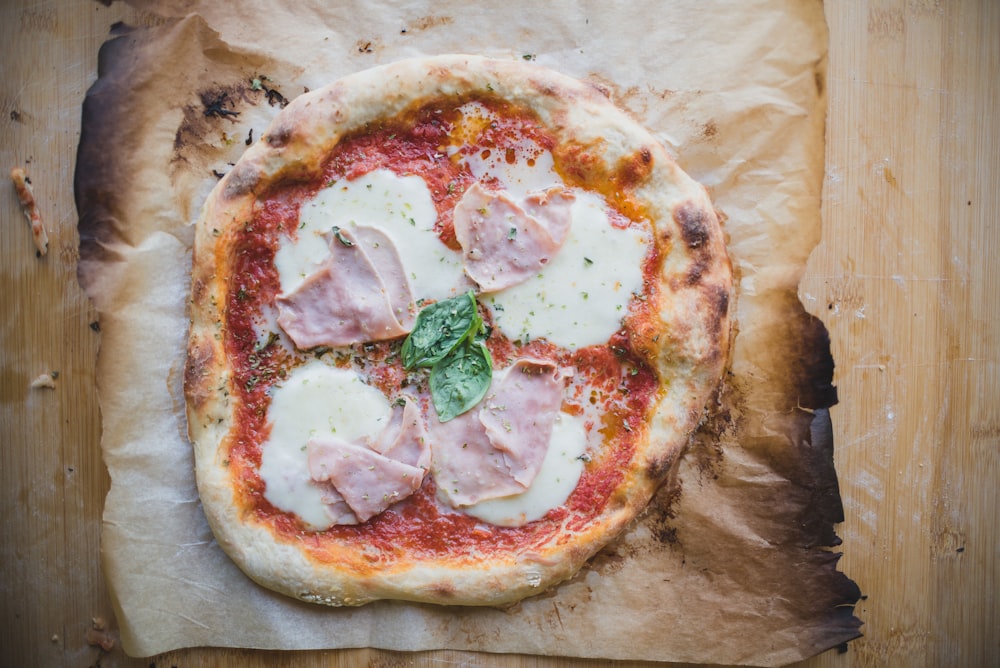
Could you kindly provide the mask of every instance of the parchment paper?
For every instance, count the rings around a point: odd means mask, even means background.
[[[857,586],[836,568],[834,524],[842,519],[828,409],[836,401],[827,331],[800,304],[796,289],[808,255],[819,239],[825,102],[826,30],[819,1],[541,2],[509,0],[486,7],[451,0],[432,2],[191,2],[157,3],[144,29],[117,26],[100,53],[99,78],[86,97],[75,185],[81,238],[80,281],[100,311],[102,342],[97,372],[103,417],[103,450],[112,481],[104,513],[102,552],[126,652],[146,656],[182,647],[453,649],[626,659],[774,665],[805,658],[858,636]],[[604,85],[613,99],[657,133],[687,171],[707,186],[724,215],[739,278],[739,332],[720,402],[649,509],[574,579],[507,610],[436,607],[386,601],[351,610],[307,605],[264,590],[244,576],[214,542],[199,505],[183,411],[182,378],[193,221],[206,194],[286,100],[352,71],[404,57],[445,52],[471,52],[505,58],[525,58]]]

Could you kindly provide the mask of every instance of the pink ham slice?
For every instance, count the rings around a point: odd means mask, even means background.
[[[323,494],[322,499],[335,524],[356,524],[382,512],[391,505],[411,495],[422,483],[425,471],[429,467],[431,455],[422,415],[416,403],[408,397],[404,397],[401,405],[394,408],[389,422],[370,443],[350,442],[333,437],[312,438],[307,443],[307,463],[311,478],[318,483],[329,483]]]
[[[481,410],[467,413],[444,424],[430,419],[433,476],[440,491],[454,507],[470,506],[481,501],[523,493],[529,488],[540,468],[548,449],[554,423],[561,405],[563,392],[563,377],[556,366],[550,362],[530,359],[517,360],[494,384],[483,401]]]
[[[532,194],[519,203],[506,192],[490,192],[475,182],[465,193],[455,208],[453,217],[456,237],[463,250],[463,261],[466,274],[476,282],[484,292],[495,292],[518,284],[537,274],[558,251],[568,235],[571,220],[570,211],[575,197],[571,192],[560,187]]]
[[[403,397],[401,407],[394,409],[390,423],[382,431],[371,444],[372,449],[387,457],[415,467],[426,469],[430,466],[431,453],[428,442],[428,436],[420,410],[416,403],[408,397]]]
[[[492,445],[501,452],[512,477],[527,490],[542,466],[551,437],[554,423],[562,403],[563,383],[557,367],[549,362],[527,359],[521,359],[511,366],[483,404],[478,416]]]
[[[288,295],[277,298],[278,323],[299,349],[306,349],[322,345],[335,347],[370,341],[393,339],[409,332],[415,319],[412,293],[396,248],[385,234],[373,228],[358,227],[352,232],[341,230],[330,238],[331,255],[321,267]]]
[[[432,472],[439,491],[453,507],[469,506],[484,500],[503,497],[524,492],[526,488],[512,477],[501,451],[497,450],[490,441],[476,411],[470,411],[442,424],[433,417],[429,418],[429,431],[431,438],[432,462]]]
[[[311,477],[318,482],[329,482],[361,523],[382,512],[395,503],[409,496],[420,487],[424,473],[423,469],[384,456],[367,447],[331,437],[311,438],[307,443],[308,465]]]
[[[334,525],[351,525],[358,524],[359,520],[353,511],[336,489],[331,486],[327,486],[323,491],[321,496],[321,500],[326,506],[326,510]]]

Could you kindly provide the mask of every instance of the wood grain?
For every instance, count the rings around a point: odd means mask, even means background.
[[[998,176],[1000,172],[1000,129],[995,114],[1000,102],[1000,3],[915,1],[881,3],[831,3],[827,10],[832,40],[823,238],[799,292],[830,327],[841,405],[832,411],[837,434],[836,455],[847,519],[840,532],[845,542],[844,569],[856,578],[867,598],[858,609],[867,638],[851,646],[852,665],[958,666],[996,665],[1000,658],[998,605],[996,599],[1000,538],[993,516],[998,504],[996,488],[1000,466],[1000,393],[998,315],[1000,282],[994,259],[1000,247]]]
[[[832,0],[826,7],[831,39],[823,238],[801,283],[801,299],[830,329],[841,403],[833,409],[837,462],[846,512],[842,567],[867,594],[858,611],[866,635],[842,654],[831,652],[802,664],[814,667],[996,665],[1000,660],[1000,605],[993,593],[1000,577],[1000,538],[994,517],[1000,469],[1000,274],[994,261],[1000,253],[1000,4],[991,0]],[[90,327],[95,315],[75,282],[76,237],[71,185],[82,97],[95,76],[97,51],[113,21],[144,23],[152,19],[116,2],[17,0],[0,5],[1,66],[0,167],[27,166],[50,233],[50,255],[38,259],[11,187],[1,193],[0,385],[3,601],[0,634],[4,666],[325,666],[468,665],[501,667],[599,665],[595,662],[444,651],[408,654],[362,649],[307,654],[195,648],[141,661],[86,645],[85,634],[95,616],[115,621],[100,570],[99,539],[101,507],[109,484],[99,451],[100,421],[93,375],[100,334]],[[31,380],[45,371],[59,371],[55,389],[29,389]]]

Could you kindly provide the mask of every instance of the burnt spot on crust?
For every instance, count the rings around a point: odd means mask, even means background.
[[[456,589],[453,584],[446,582],[438,582],[428,587],[428,589],[434,599],[443,600],[452,599],[456,594]]]
[[[657,481],[662,481],[672,470],[677,460],[677,456],[676,452],[671,452],[653,459],[647,463],[645,471],[646,475],[651,479]]]
[[[705,317],[711,339],[717,344],[724,339],[723,327],[728,326],[728,318],[730,303],[730,292],[725,286],[713,285],[703,291],[702,312]],[[716,350],[713,350],[713,357],[724,352],[716,346]]]
[[[280,123],[263,137],[269,146],[276,148],[280,148],[288,144],[294,133],[294,128],[288,124]]]
[[[644,146],[635,152],[620,159],[617,164],[612,178],[620,187],[631,188],[648,179],[652,171],[654,163],[652,149]]]
[[[210,341],[192,339],[188,351],[188,357],[184,373],[184,383],[185,393],[192,405],[196,408],[201,408],[213,393],[207,382],[214,358],[214,347]]]
[[[205,298],[205,291],[208,287],[208,283],[202,277],[197,275],[198,272],[194,272],[191,284],[191,303],[199,303]]]
[[[710,236],[710,227],[711,221],[708,212],[703,208],[691,201],[686,201],[674,207],[672,214],[674,219],[680,228],[682,237],[689,249],[696,249],[706,244]]]
[[[261,177],[259,170],[254,164],[247,162],[240,162],[231,170],[226,181],[224,192],[226,198],[237,198],[252,192],[259,182]]]
[[[704,272],[709,268],[707,259],[703,257],[698,257],[693,263],[686,276],[686,283],[690,286],[696,285],[701,282]]]
[[[601,156],[603,152],[603,147],[596,143],[588,145],[574,142],[564,142],[556,145],[553,150],[554,155],[557,165],[563,172],[570,184],[585,186],[601,182],[606,166]]]
[[[529,76],[529,83],[534,92],[542,96],[562,101],[569,101],[587,99],[593,99],[597,96],[604,98],[610,97],[607,92],[600,85],[593,81],[567,83],[566,81],[553,79],[547,76]],[[523,60],[534,60],[533,56],[525,55]]]

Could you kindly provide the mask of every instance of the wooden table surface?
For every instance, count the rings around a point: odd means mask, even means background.
[[[1000,2],[993,0],[830,0],[825,8],[830,29],[829,96],[823,237],[800,284],[801,299],[830,329],[841,403],[833,409],[837,462],[847,519],[838,529],[844,540],[842,566],[866,595],[857,608],[865,635],[842,654],[832,651],[805,663],[810,666],[1000,666],[1000,605],[993,589],[1000,584],[1000,535],[997,518],[1000,461],[1000,144]],[[96,76],[96,56],[112,22],[137,20],[133,9],[85,0],[5,0],[0,6],[1,167],[27,166],[52,240],[47,257],[36,258],[28,228],[11,187],[0,188],[1,313],[0,382],[0,497],[2,501],[0,664],[14,666],[318,666],[455,664],[497,667],[591,665],[558,659],[451,652],[404,654],[367,650],[292,653],[197,649],[146,659],[129,659],[118,649],[106,654],[85,642],[95,616],[115,623],[99,562],[100,516],[109,481],[100,455],[100,418],[93,371],[100,340],[95,314],[76,282],[77,236],[72,184],[81,100]],[[29,389],[35,376],[58,371],[55,389]]]

